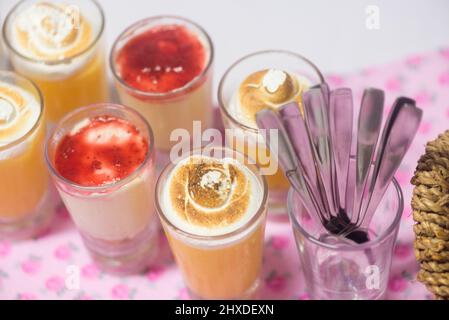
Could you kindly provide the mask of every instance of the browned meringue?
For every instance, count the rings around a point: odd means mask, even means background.
[[[242,115],[251,121],[255,123],[255,114],[259,111],[265,108],[275,108],[292,101],[296,101],[301,104],[301,94],[304,90],[304,89],[296,77],[284,71],[275,69],[266,69],[252,74],[247,77],[240,86],[239,91],[239,102]]]
[[[243,171],[234,164],[207,157],[193,157],[174,170],[169,187],[169,195],[173,208],[182,219],[191,224],[201,227],[210,228],[225,227],[233,224],[242,218],[248,210],[251,198],[251,184]]]

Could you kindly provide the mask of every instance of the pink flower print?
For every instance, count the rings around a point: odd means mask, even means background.
[[[182,300],[190,300],[190,297],[189,292],[187,288],[183,288],[179,290],[178,295],[179,299]]]
[[[151,281],[155,281],[159,279],[164,273],[165,272],[165,268],[162,266],[155,266],[150,268],[146,275],[147,279]]]
[[[124,284],[118,284],[111,289],[111,295],[114,299],[118,299],[122,300],[127,299],[129,298],[130,292],[129,288]]]
[[[449,48],[447,48],[440,51],[442,57],[445,59],[449,60]]]
[[[275,292],[279,292],[283,290],[285,288],[286,284],[286,277],[282,275],[276,274],[274,271],[266,280],[266,286],[271,290]]]
[[[34,294],[30,293],[20,293],[18,297],[19,300],[36,300],[37,298]]]
[[[403,277],[399,276],[395,276],[389,280],[388,287],[389,290],[393,292],[403,292],[407,287],[407,282]]]
[[[53,276],[53,277],[48,278],[45,285],[46,285],[46,288],[50,291],[57,292],[61,291],[64,287],[64,281],[61,277],[57,276]]]
[[[84,266],[83,266],[81,270],[81,275],[86,278],[90,279],[94,279],[99,277],[100,271],[98,267],[94,264],[88,264]]]
[[[5,240],[6,241],[0,241],[0,258],[8,256],[11,250],[11,246],[10,242]]]
[[[300,294],[298,298],[298,300],[310,300],[310,297],[308,293],[302,293],[304,294]]]
[[[429,134],[432,128],[432,124],[426,121],[423,121],[420,126],[418,130],[419,133],[423,135],[425,135]]]
[[[22,261],[21,267],[22,271],[27,274],[32,275],[37,274],[40,269],[41,265],[39,260],[35,258],[29,258],[29,259],[23,262]]]
[[[439,81],[440,85],[445,86],[449,85],[449,71],[445,71],[447,72],[443,72],[439,77]]]
[[[399,78],[397,77],[390,77],[386,82],[385,86],[387,90],[392,91],[399,91],[401,88],[401,82]]]
[[[287,247],[289,243],[289,241],[288,237],[279,235],[275,236],[274,235],[271,239],[271,245],[274,249],[279,250],[281,250]]]
[[[398,182],[401,186],[407,185],[410,181],[411,178],[410,177],[408,173],[402,170],[398,170],[395,175],[395,177]]]
[[[338,75],[330,75],[326,77],[327,82],[333,87],[339,87],[343,85],[344,85],[344,78]]]
[[[87,294],[83,294],[79,296],[79,300],[93,300],[93,298],[89,295]]]
[[[410,66],[411,67],[416,67],[420,65],[423,61],[423,56],[421,55],[413,55],[406,59],[406,64]]]
[[[414,100],[416,101],[417,106],[421,107],[426,106],[428,106],[432,101],[432,96],[426,91],[420,91],[414,96]]]
[[[404,259],[410,256],[412,249],[410,245],[406,244],[399,244],[401,243],[397,244],[394,250],[394,256],[400,259]]]
[[[54,254],[55,257],[60,260],[68,260],[71,256],[71,249],[69,246],[65,245],[61,245],[55,249]]]

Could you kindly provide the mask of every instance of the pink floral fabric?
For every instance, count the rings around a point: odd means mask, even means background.
[[[47,299],[189,299],[188,293],[179,272],[172,258],[163,234],[161,253],[158,264],[152,267],[144,274],[120,278],[103,273],[90,259],[64,207],[59,205],[51,231],[38,239],[17,243],[0,240],[0,299],[18,299],[22,300]],[[431,296],[415,278],[418,267],[413,254],[413,237],[410,201],[412,188],[409,182],[412,176],[419,156],[423,153],[426,142],[434,138],[449,127],[449,48],[428,54],[414,55],[403,60],[378,67],[373,67],[353,75],[329,75],[327,79],[331,87],[352,87],[355,93],[356,106],[359,102],[364,88],[369,86],[385,89],[387,106],[390,106],[396,97],[403,95],[413,97],[424,111],[424,118],[416,139],[411,149],[408,153],[396,176],[403,189],[405,198],[405,207],[397,244],[394,253],[393,265],[389,282],[387,299],[431,299]],[[271,299],[309,299],[304,283],[289,222],[269,221],[267,226],[263,278],[262,298]],[[77,266],[79,270],[79,289],[67,289],[67,266]]]

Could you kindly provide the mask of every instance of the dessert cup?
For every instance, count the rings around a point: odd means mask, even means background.
[[[158,247],[158,221],[154,208],[155,162],[152,130],[143,117],[132,109],[123,106],[111,104],[98,104],[77,109],[66,116],[57,125],[47,143],[46,150],[47,164],[58,191],[94,260],[107,272],[122,274],[128,274],[143,271],[155,258]]]
[[[0,132],[0,189],[0,238],[20,239],[38,235],[45,230],[51,219],[53,212],[50,201],[51,191],[49,187],[49,179],[45,164],[43,147],[45,136],[44,105],[39,89],[30,81],[12,72],[0,71],[0,107],[1,111]]]
[[[94,0],[22,0],[9,13],[4,23],[3,34],[11,63],[15,71],[33,80],[41,90],[46,104],[46,116],[49,124],[53,125],[66,114],[77,107],[85,105],[107,101],[108,97],[108,86],[104,40],[104,14],[98,3]]]
[[[169,16],[157,16],[140,21],[126,29],[118,38],[113,46],[110,58],[110,63],[121,102],[139,111],[152,126],[157,150],[163,154],[167,155],[172,147],[178,143],[176,137],[171,137],[172,132],[177,129],[185,130],[192,135],[194,121],[200,121],[202,128],[206,129],[211,126],[212,116],[211,96],[212,90],[212,67],[214,54],[212,42],[208,35],[200,26],[184,18]]]
[[[172,251],[192,297],[202,299],[249,299],[257,297],[259,288],[262,263],[266,214],[267,189],[265,179],[260,175],[257,167],[248,163],[248,158],[228,148],[216,148],[196,150],[177,164],[173,163],[167,166],[160,176],[156,188],[156,206]],[[194,190],[197,185],[192,184],[196,174],[190,175],[187,181],[182,173],[187,163],[195,168],[195,162],[198,158],[203,169],[210,165],[207,161],[218,162],[218,169],[222,163],[222,173],[233,166],[226,167],[224,163],[233,164],[243,176],[236,173],[232,191],[226,201],[229,205],[211,205],[216,196],[211,195],[201,198],[205,188]],[[197,176],[201,184],[215,183],[213,176],[218,172],[207,168],[202,174]],[[182,196],[199,211],[191,211],[187,204],[184,211],[173,211],[182,207]],[[188,183],[188,195],[179,191],[183,183]],[[232,190],[227,188],[222,189],[221,181],[214,190]],[[242,181],[247,183],[242,191],[239,186]],[[234,202],[237,193],[239,199]],[[175,177],[183,177],[177,181]],[[247,203],[243,199],[250,199]],[[203,205],[208,206],[207,210]]]
[[[264,136],[255,123],[255,113],[264,107],[277,108],[290,101],[297,101],[301,107],[301,95],[307,88],[324,82],[323,77],[317,67],[305,58],[292,52],[277,50],[271,50],[254,53],[241,58],[230,67],[221,79],[218,94],[218,100],[224,125],[226,129],[226,142],[228,146],[254,159],[267,179],[269,190],[269,206],[270,214],[280,214],[286,218],[286,200],[289,187],[289,183],[278,164],[277,155],[271,154],[265,143]],[[266,79],[269,86],[276,85],[281,85],[276,78],[278,72],[287,77],[283,81],[290,79],[295,89],[290,95],[270,102],[265,101],[249,90],[261,90],[265,85]],[[243,112],[242,97],[255,104]],[[244,97],[241,93],[244,84],[248,89]],[[267,91],[259,94],[267,96]],[[266,78],[267,74],[272,79]]]

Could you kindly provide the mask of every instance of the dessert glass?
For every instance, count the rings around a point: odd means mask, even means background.
[[[173,163],[168,165],[159,177],[156,187],[156,207],[171,248],[191,295],[196,298],[205,299],[248,299],[257,297],[260,283],[260,276],[262,265],[268,189],[264,177],[260,176],[258,167],[251,164],[245,156],[227,148],[214,147],[192,151],[187,157],[205,155],[214,159],[232,158],[245,166],[255,177],[262,191],[260,205],[257,210],[247,222],[233,231],[222,234],[210,236],[189,232],[178,227],[169,219],[163,198],[164,188],[171,173],[177,166]]]
[[[46,155],[47,165],[61,197],[93,258],[105,270],[112,273],[127,274],[139,272],[145,269],[154,260],[158,250],[158,236],[159,224],[154,209],[155,164],[152,132],[150,126],[142,116],[135,111],[127,107],[111,104],[97,104],[74,110],[61,120],[54,130],[46,144]],[[98,186],[85,186],[75,183],[61,175],[56,168],[55,160],[57,149],[63,138],[85,119],[92,119],[104,116],[110,116],[124,120],[136,127],[140,135],[148,141],[148,150],[144,162],[133,172],[123,179],[113,182]]]
[[[138,110],[147,120],[153,128],[157,150],[166,155],[177,142],[175,138],[171,139],[172,132],[176,129],[185,129],[192,135],[194,121],[200,121],[202,129],[206,129],[211,126],[212,118],[212,68],[214,55],[213,44],[208,34],[198,25],[184,18],[171,16],[157,16],[140,21],[126,29],[117,39],[111,51],[110,64],[115,79],[116,87],[122,103]],[[142,90],[131,85],[123,79],[117,59],[121,51],[130,41],[154,28],[171,25],[182,26],[198,38],[206,53],[205,62],[200,74],[181,87],[176,88],[167,92],[151,92]]]
[[[24,133],[21,137],[0,146],[0,194],[0,238],[20,239],[37,235],[45,230],[49,223],[53,214],[51,206],[51,188],[49,188],[49,179],[44,160],[43,147],[45,136],[44,106],[42,97],[38,88],[29,80],[12,72],[0,71],[0,101],[2,109],[6,107],[8,93],[2,89],[2,83],[19,88],[30,95],[39,108],[39,114],[35,123],[29,131]],[[8,138],[8,131],[0,129],[1,140]]]
[[[54,124],[70,111],[80,106],[107,101],[109,93],[104,42],[104,14],[99,4],[94,0],[22,0],[10,11],[4,23],[3,34],[11,63],[15,71],[33,80],[41,90],[45,100],[47,121],[50,125]],[[15,34],[16,23],[21,14],[32,6],[45,3],[51,5],[67,5],[64,14],[55,18],[50,17],[41,19],[42,27],[44,29],[44,21],[50,21],[55,34],[63,28],[57,23],[62,23],[58,18],[67,19],[66,23],[75,31],[86,30],[89,38],[85,44],[78,50],[73,52],[67,51],[58,56],[45,57],[33,55],[18,44],[18,38]],[[81,20],[84,24],[86,29],[82,29],[77,25]],[[70,43],[64,43],[65,47],[70,48]],[[46,40],[51,39],[51,32],[47,36]]]
[[[317,67],[305,58],[297,54],[291,52],[278,50],[271,50],[253,53],[242,58],[233,64],[225,73],[220,82],[218,94],[218,100],[224,125],[226,129],[226,141],[227,145],[255,160],[267,179],[269,191],[269,203],[270,213],[277,214],[286,214],[286,203],[289,186],[289,182],[278,165],[277,155],[271,154],[265,143],[265,139],[260,130],[256,127],[251,127],[242,123],[231,110],[231,104],[240,86],[249,75],[262,70],[271,69],[281,70],[305,79],[309,82],[309,86],[320,84],[324,82],[324,79]]]

